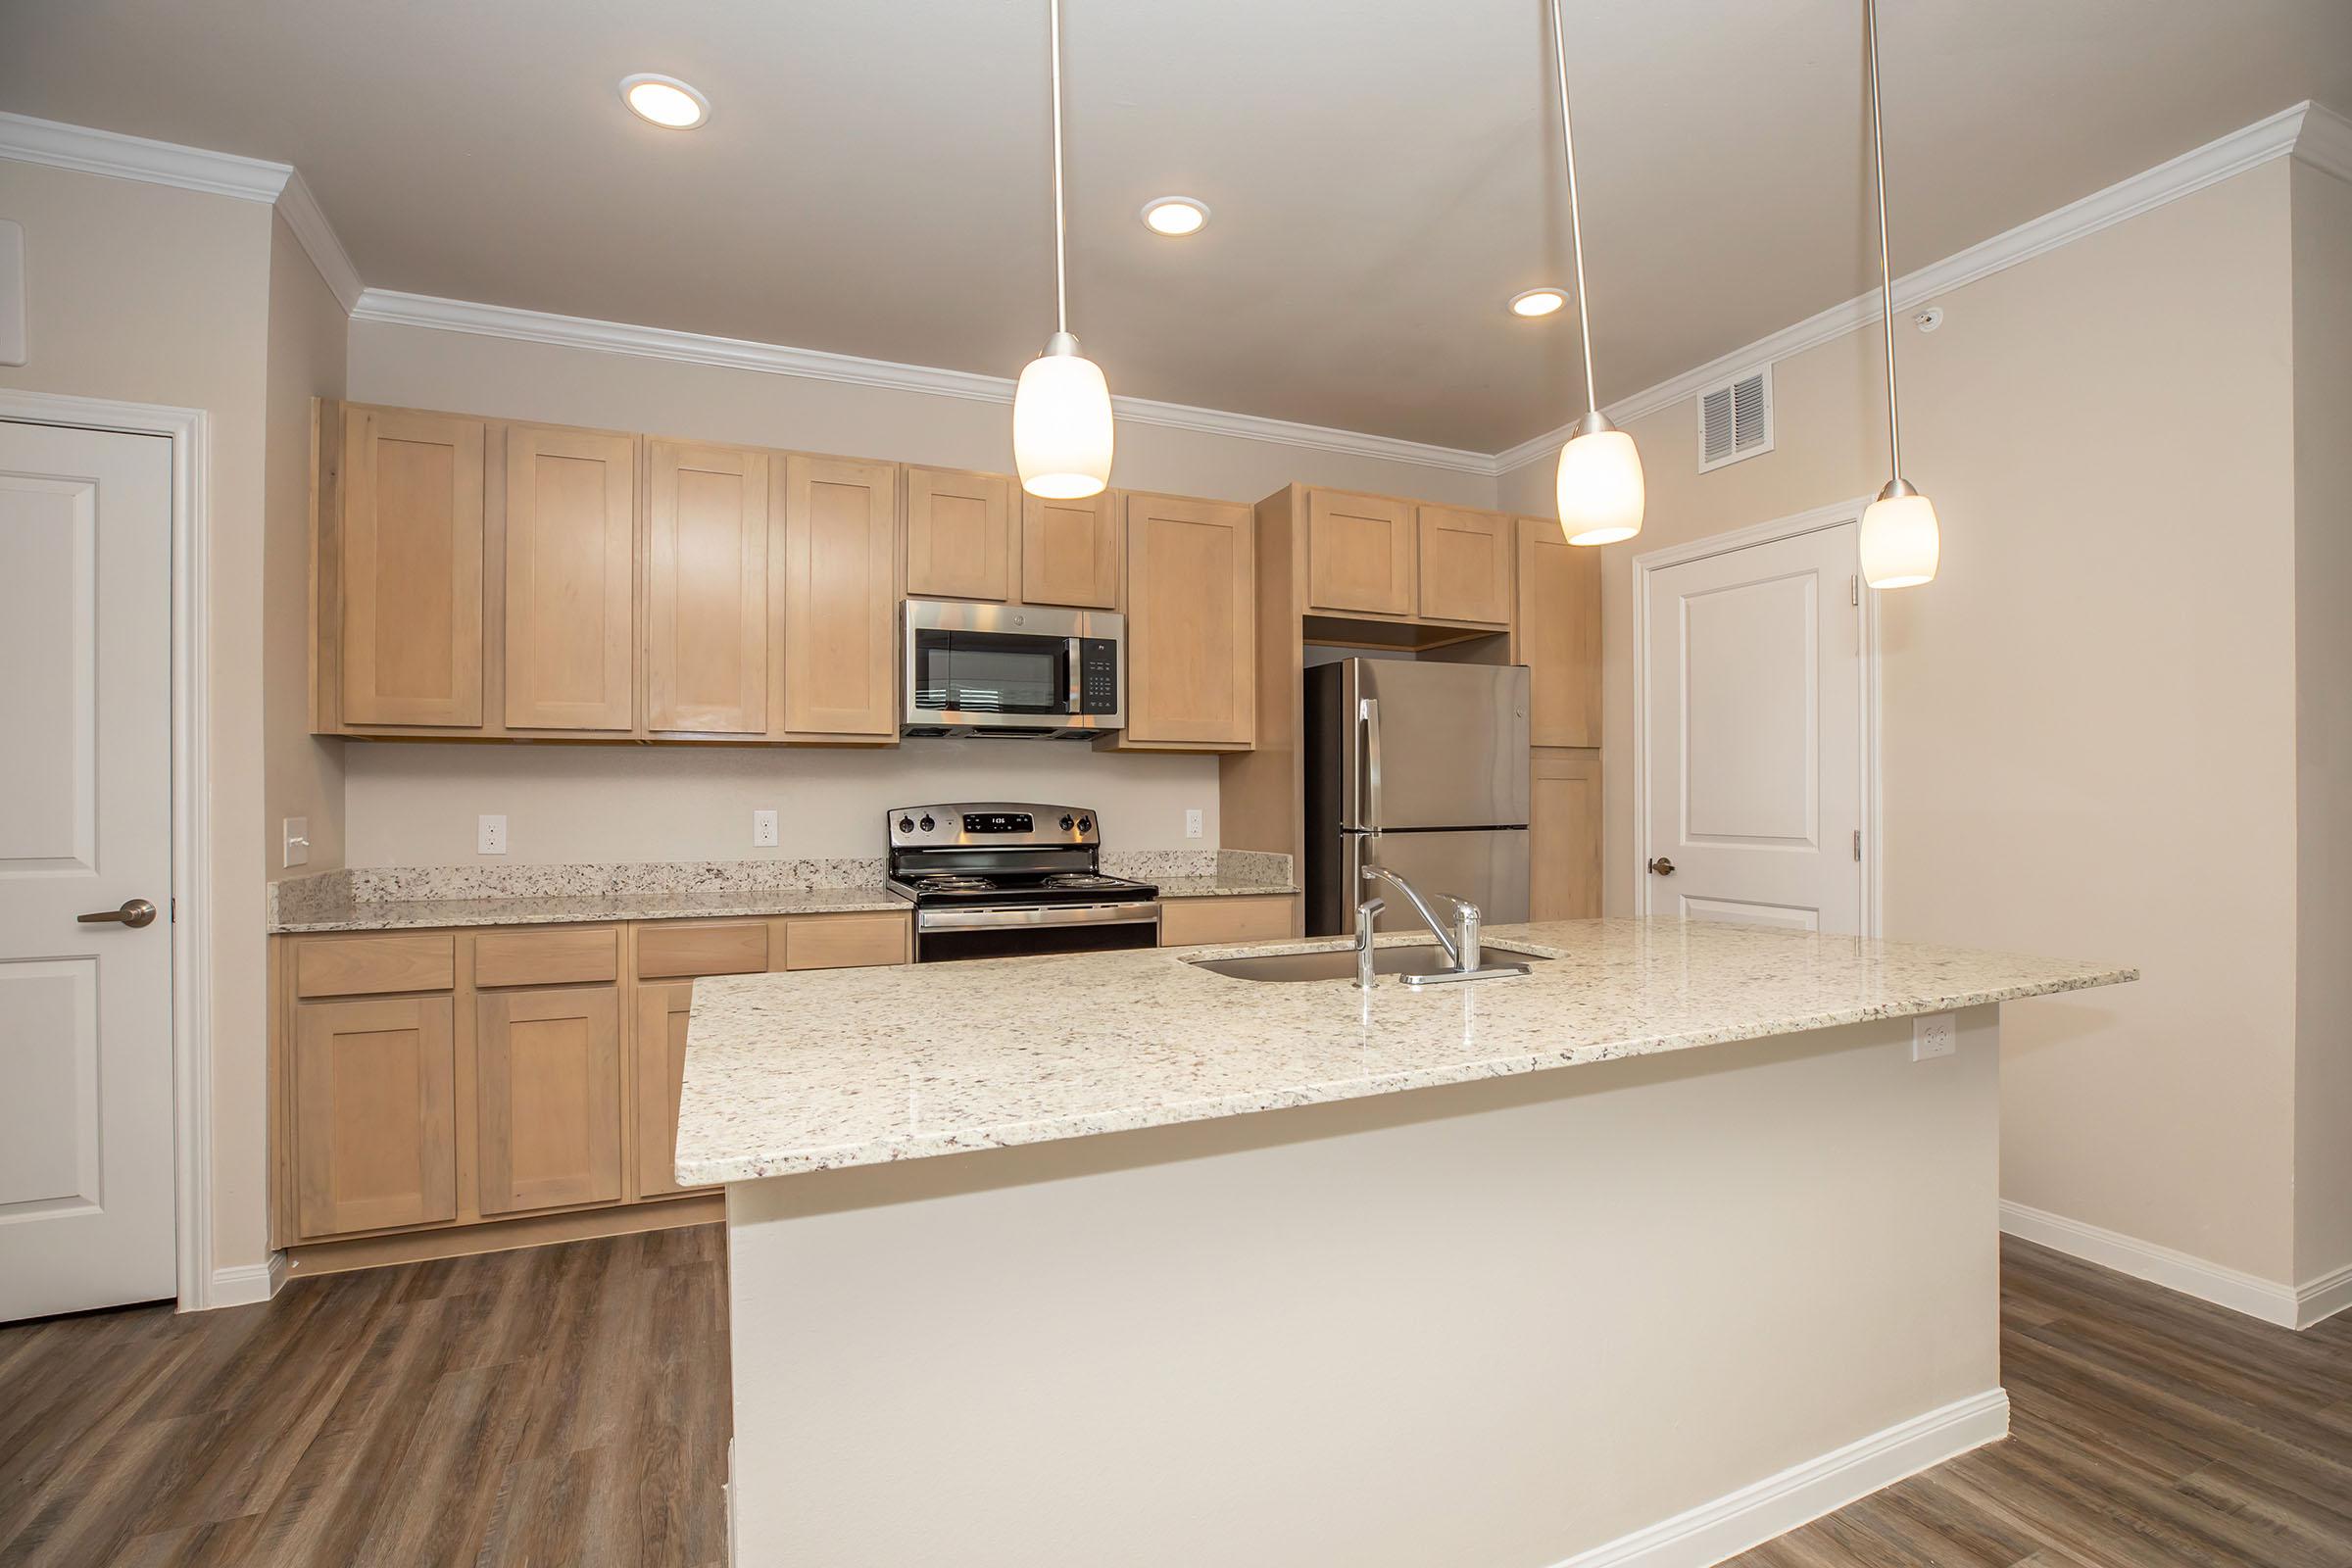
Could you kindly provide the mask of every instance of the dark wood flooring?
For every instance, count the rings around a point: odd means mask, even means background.
[[[371,1565],[705,1566],[724,1557],[719,1490],[728,1428],[723,1245],[709,1226],[299,1282],[267,1305],[181,1317],[157,1307],[0,1328],[0,1565]],[[2013,1241],[2004,1244],[2003,1376],[2014,1401],[2012,1438],[1909,1480],[1736,1559],[1753,1568],[2352,1568],[2352,1314],[2295,1335]]]
[[[0,1564],[135,1568],[491,1565],[717,1565],[725,1557],[720,1492],[729,1428],[723,1236],[710,1225],[293,1282],[269,1304],[180,1316],[159,1306],[0,1328]]]

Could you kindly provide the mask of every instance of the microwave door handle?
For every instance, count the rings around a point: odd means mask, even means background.
[[[1364,829],[1377,836],[1384,821],[1383,799],[1380,710],[1378,698],[1364,698],[1359,701],[1359,719],[1363,734],[1363,775],[1366,797],[1360,823]]]
[[[1081,677],[1082,671],[1082,647],[1080,638],[1073,636],[1065,639],[1066,704],[1064,712],[1074,717],[1082,712]]]

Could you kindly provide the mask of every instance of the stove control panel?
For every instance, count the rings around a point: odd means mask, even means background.
[[[1097,820],[1089,808],[1022,803],[966,803],[898,808],[886,812],[887,841],[892,848],[951,848],[959,846],[1003,848],[1066,845],[1094,845],[1100,843]]]

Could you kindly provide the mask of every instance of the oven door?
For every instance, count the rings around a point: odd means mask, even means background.
[[[918,908],[915,918],[914,959],[917,963],[960,959],[1154,948],[1158,942],[1158,906],[1154,902],[1135,901],[1104,904],[1027,906]]]

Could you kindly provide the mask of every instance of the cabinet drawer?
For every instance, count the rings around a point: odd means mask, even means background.
[[[618,976],[617,930],[601,928],[487,932],[474,940],[474,985],[482,988],[614,981]]]
[[[1161,904],[1160,945],[1172,947],[1287,940],[1292,934],[1295,896],[1281,895],[1261,897],[1215,897],[1166,901]]]
[[[296,992],[300,998],[310,998],[453,989],[455,976],[454,938],[446,932],[311,940],[298,945],[295,957]]]
[[[766,971],[769,967],[769,932],[765,921],[751,920],[708,923],[684,922],[640,925],[637,936],[637,975],[643,979],[707,976]]]
[[[909,959],[909,916],[893,911],[799,917],[786,922],[785,968],[796,970],[900,964]]]

